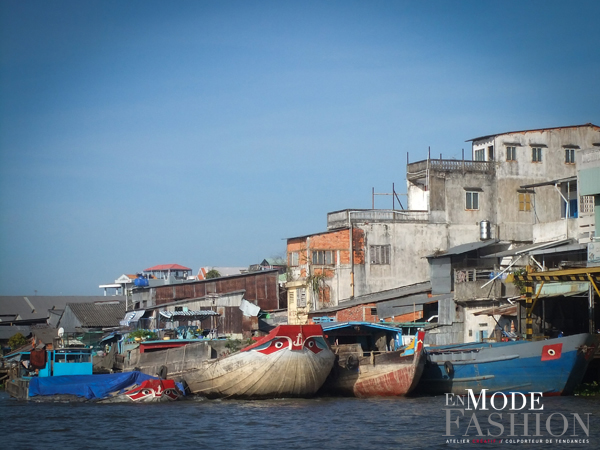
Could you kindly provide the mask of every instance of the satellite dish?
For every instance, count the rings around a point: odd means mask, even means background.
[[[64,328],[62,327],[61,326],[58,330],[58,337],[62,338],[64,334]]]

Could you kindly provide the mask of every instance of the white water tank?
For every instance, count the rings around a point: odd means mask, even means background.
[[[487,220],[482,220],[480,223],[480,240],[484,241],[487,240],[491,239],[491,223]]]

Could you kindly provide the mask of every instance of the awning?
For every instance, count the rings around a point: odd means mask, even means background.
[[[561,247],[574,243],[571,239],[565,239],[563,240],[558,240],[549,242],[530,244],[499,252],[483,256],[481,258],[499,258],[515,256],[526,254],[531,254],[533,255],[538,254],[542,251],[550,248],[555,249],[560,248],[562,249],[555,251],[570,251],[572,248],[562,248]]]
[[[476,316],[483,315],[487,315],[491,316],[496,315],[517,316],[517,305],[512,305],[508,304],[510,305],[505,305],[498,307],[483,309],[472,314]]]
[[[178,317],[189,317],[195,319],[202,320],[205,318],[212,316],[220,316],[217,312],[210,310],[201,310],[197,311],[160,311],[160,315],[168,319],[172,319]]]
[[[145,311],[146,310],[137,310],[139,311],[135,311],[127,312],[124,317],[124,318],[121,322],[120,320],[120,325],[125,326],[129,326],[131,322],[137,322],[144,315]]]
[[[500,242],[497,240],[488,240],[486,241],[478,241],[464,244],[453,247],[441,252],[432,254],[425,257],[428,258],[438,258],[450,256],[454,255],[458,255],[483,248],[494,244],[498,244]]]

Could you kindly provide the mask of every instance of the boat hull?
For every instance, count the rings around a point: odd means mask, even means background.
[[[190,392],[210,398],[258,398],[309,397],[314,395],[324,382],[332,368],[335,356],[323,339],[321,326],[300,326],[288,325],[278,327],[258,343],[237,353],[214,360],[201,362],[198,368],[184,372],[183,378]]]
[[[427,360],[417,391],[423,394],[439,395],[447,392],[465,396],[470,389],[476,394],[485,388],[489,392],[541,392],[545,395],[571,395],[574,389],[582,380],[588,365],[598,348],[599,335],[580,334],[561,338],[539,341],[519,341],[495,343],[478,343],[431,347],[426,350]]]
[[[70,376],[19,378],[9,381],[6,386],[8,394],[20,400],[26,400],[38,402],[54,402],[58,401],[81,402],[98,402],[102,403],[123,402],[143,403],[154,402],[168,402],[180,399],[184,393],[174,381],[160,379],[136,372],[111,374]]]
[[[367,397],[388,396],[405,396],[414,390],[424,368],[425,360],[425,353],[421,350],[413,355],[403,356],[401,351],[390,352],[378,355],[357,358],[358,365],[348,364],[348,358],[344,361],[337,361],[334,369],[323,387],[322,392],[329,395],[343,395],[363,398]]]

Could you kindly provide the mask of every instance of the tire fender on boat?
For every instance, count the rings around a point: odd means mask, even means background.
[[[444,363],[444,367],[446,374],[450,377],[452,377],[454,373],[454,368],[452,362],[448,361],[445,361]]]
[[[357,357],[354,355],[349,355],[346,360],[346,368],[349,369],[353,369],[357,367],[359,362]]]
[[[161,379],[167,379],[168,371],[168,370],[167,366],[163,365],[159,368],[158,375],[158,377]]]

